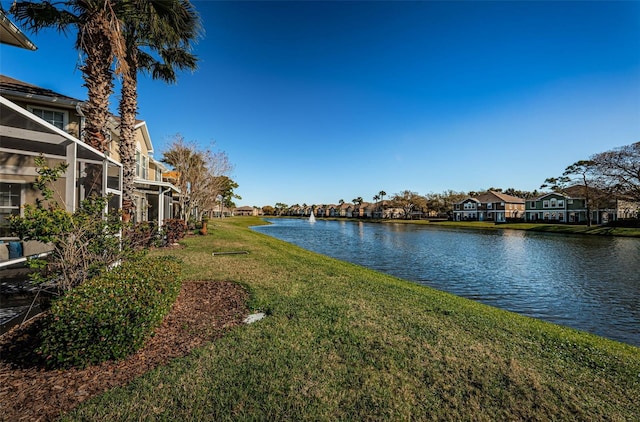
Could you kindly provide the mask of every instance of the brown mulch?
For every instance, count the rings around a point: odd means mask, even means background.
[[[114,387],[126,384],[136,377],[174,358],[187,355],[192,349],[221,336],[230,328],[240,325],[248,312],[247,305],[248,293],[240,286],[231,282],[184,282],[179,296],[171,311],[153,337],[138,352],[122,361],[115,362],[111,361],[83,369],[55,370],[44,370],[41,358],[32,352],[36,343],[36,334],[40,328],[42,319],[34,319],[21,328],[15,328],[0,337],[0,419],[4,421],[49,421],[72,409],[85,400]]]

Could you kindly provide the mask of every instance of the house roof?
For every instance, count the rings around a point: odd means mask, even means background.
[[[37,48],[21,30],[12,22],[8,19],[4,11],[0,9],[0,43],[9,45],[30,50],[36,50]]]
[[[525,204],[525,199],[509,195],[500,192],[490,191],[475,197],[482,203],[498,202],[513,203],[518,203]]]
[[[563,193],[557,192],[549,192],[535,198],[535,201],[538,201],[543,199],[549,196],[557,196],[565,198],[570,198],[569,196]]]
[[[471,200],[480,203],[491,203],[500,202],[521,204],[525,204],[525,199],[509,195],[499,192],[489,191],[482,194],[472,197],[466,198],[457,204],[462,204]]]
[[[50,103],[56,103],[71,106],[82,104],[81,100],[58,93],[52,90],[36,86],[5,75],[0,75],[0,94],[5,95],[11,95],[19,97],[43,101]]]

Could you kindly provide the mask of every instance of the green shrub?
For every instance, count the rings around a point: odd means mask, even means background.
[[[38,349],[49,367],[80,367],[112,359],[122,359],[139,349],[161,323],[175,301],[180,291],[180,262],[169,257],[147,257],[124,263],[120,266],[88,281],[74,289],[53,303],[41,334],[41,345]]]
[[[168,219],[163,221],[163,229],[166,239],[166,243],[170,245],[176,242],[184,237],[188,228],[186,223],[182,220],[178,219]]]
[[[156,223],[146,221],[135,224],[128,225],[125,229],[123,234],[128,247],[132,248],[134,250],[138,250],[148,248],[152,246],[156,246],[161,243],[159,238],[161,235],[159,232]]]
[[[70,290],[103,271],[111,264],[121,259],[127,251],[121,247],[120,234],[122,226],[119,211],[104,213],[110,198],[92,195],[83,200],[73,213],[67,211],[66,206],[58,203],[55,199],[56,192],[53,187],[53,183],[63,176],[68,167],[68,163],[60,163],[54,167],[49,167],[44,156],[35,157],[37,175],[34,185],[41,193],[35,204],[25,204],[21,215],[9,216],[10,230],[22,240],[36,240],[51,245],[52,251],[47,257],[28,259],[27,264],[30,268],[39,270],[30,273],[30,278],[38,284],[46,282],[61,294]]]

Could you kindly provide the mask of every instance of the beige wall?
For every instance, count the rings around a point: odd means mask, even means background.
[[[40,191],[32,186],[38,175],[36,171],[35,161],[35,157],[23,155],[2,153],[0,151],[0,161],[5,162],[0,168],[0,178],[3,183],[13,183],[22,185],[20,198],[21,216],[23,213],[23,206],[26,204],[35,204],[37,198],[42,198]],[[62,177],[52,184],[54,192],[53,200],[64,206],[65,200],[66,178]],[[64,161],[50,158],[46,160],[49,167],[53,167]]]
[[[32,108],[39,108],[65,112],[67,116],[67,125],[65,129],[66,132],[79,139],[80,135],[81,117],[77,112],[74,107],[70,106],[64,107],[58,106],[57,104],[36,102],[34,101],[30,101],[17,97],[5,96],[16,104],[28,110]]]

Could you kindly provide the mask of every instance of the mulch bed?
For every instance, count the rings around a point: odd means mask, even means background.
[[[44,370],[41,357],[32,352],[37,343],[37,333],[41,326],[42,318],[36,318],[20,328],[16,327],[0,337],[0,418],[4,421],[45,421],[54,420],[80,403],[107,390],[124,384],[158,366],[167,363],[170,359],[187,355],[192,349],[221,336],[230,328],[240,325],[248,313],[247,305],[248,293],[240,286],[231,282],[184,282],[179,296],[170,313],[152,338],[138,352],[122,361],[111,361],[83,369],[55,370]]]

